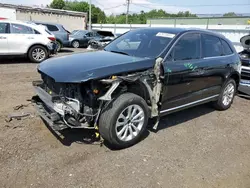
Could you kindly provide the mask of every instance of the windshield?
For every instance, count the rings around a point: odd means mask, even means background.
[[[82,30],[75,30],[70,34],[73,35],[77,35],[81,36],[85,35],[88,31]]]
[[[166,48],[169,43],[175,36],[175,34],[173,34],[165,32],[160,32],[156,30],[135,30],[127,33],[119,37],[105,47],[103,50],[117,53],[126,54],[130,56],[143,57],[156,57]]]

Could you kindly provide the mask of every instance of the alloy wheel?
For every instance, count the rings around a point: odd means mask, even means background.
[[[145,114],[142,108],[138,105],[130,105],[124,110],[120,113],[116,122],[116,134],[119,140],[120,139],[122,141],[129,141],[133,139],[141,132],[143,125],[145,121]]]
[[[46,52],[41,48],[35,48],[32,52],[32,58],[39,62],[44,60],[46,57]]]
[[[225,106],[228,106],[232,101],[234,96],[235,90],[235,88],[233,84],[231,83],[229,83],[226,87],[223,93],[222,102]]]

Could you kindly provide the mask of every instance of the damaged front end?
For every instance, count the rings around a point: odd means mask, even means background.
[[[148,108],[150,112],[150,118],[159,117],[160,101],[162,86],[161,77],[163,73],[161,67],[162,58],[158,58],[153,69],[128,74],[128,73],[108,77],[104,79],[96,80],[91,80],[80,83],[59,83],[54,81],[54,79],[42,73],[42,81],[34,81],[33,84],[37,96],[33,97],[35,103],[40,116],[56,131],[62,130],[66,128],[74,128],[97,129],[98,122],[100,114],[106,109],[113,100],[123,93],[130,92],[134,93],[144,98],[148,105]]]

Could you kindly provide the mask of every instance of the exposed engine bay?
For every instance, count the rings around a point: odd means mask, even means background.
[[[248,35],[243,37],[242,37],[240,41],[242,45],[244,48],[245,49],[241,52],[239,54],[241,61],[242,65],[241,76],[241,80],[239,88],[239,91],[245,94],[250,95],[250,35]]]
[[[58,83],[48,76],[42,73],[42,81],[34,81],[33,84],[38,95],[36,102],[40,108],[50,108],[43,111],[49,111],[52,113],[40,114],[43,118],[47,118],[51,122],[51,126],[55,124],[59,125],[59,129],[63,129],[68,127],[73,128],[81,128],[94,129],[97,125],[99,116],[101,111],[108,107],[109,103],[118,96],[123,93],[131,91],[143,97],[147,102],[151,112],[150,117],[159,117],[159,103],[161,94],[162,84],[160,80],[163,72],[161,65],[162,59],[158,57],[154,69],[128,74],[116,75],[100,80],[91,80],[81,83]]]

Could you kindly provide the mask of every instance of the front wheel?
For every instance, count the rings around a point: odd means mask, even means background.
[[[236,84],[235,80],[231,79],[229,79],[225,84],[220,94],[218,101],[214,102],[214,105],[216,109],[221,110],[227,110],[232,105],[236,92]]]
[[[38,45],[32,47],[31,48],[28,53],[28,56],[31,61],[35,63],[39,63],[43,61],[48,58],[48,51],[45,47]]]
[[[117,148],[125,148],[133,145],[138,142],[146,128],[148,121],[148,107],[144,99],[139,96],[132,93],[126,93],[121,95],[108,106],[102,113],[100,117],[99,124],[99,130],[102,137],[109,143]]]

